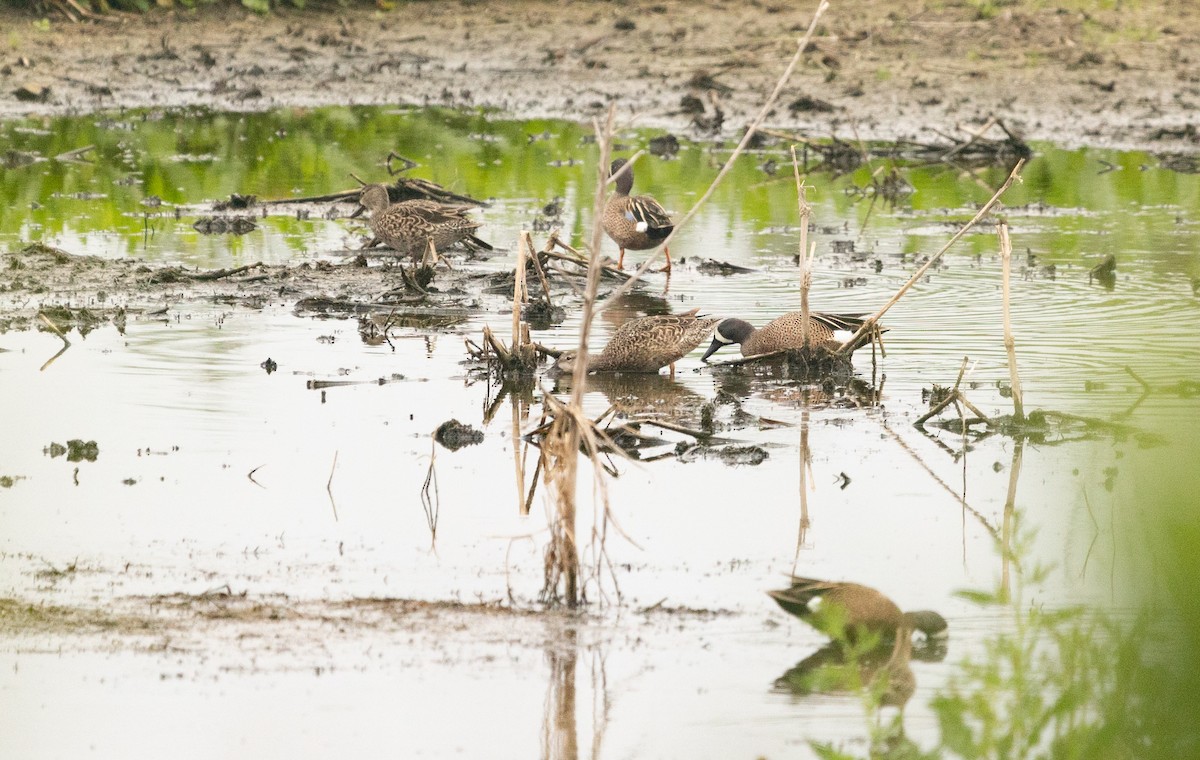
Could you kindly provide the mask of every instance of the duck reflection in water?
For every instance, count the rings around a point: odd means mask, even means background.
[[[787,612],[798,617],[835,640],[790,668],[775,681],[775,688],[798,694],[842,692],[864,687],[879,695],[879,705],[903,707],[915,691],[917,681],[909,663],[914,658],[927,661],[939,661],[945,657],[948,626],[942,615],[932,611],[902,612],[894,602],[875,589],[857,583],[824,581],[793,576],[790,588],[767,593]],[[913,633],[919,630],[924,636],[921,646],[914,650]]]

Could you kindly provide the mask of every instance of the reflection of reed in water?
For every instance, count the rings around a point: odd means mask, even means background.
[[[579,740],[576,714],[577,702],[577,667],[579,647],[577,630],[572,625],[561,629],[553,629],[548,632],[545,654],[549,670],[549,678],[544,707],[542,731],[542,759],[547,760],[576,760],[579,756]],[[592,733],[589,757],[599,759],[607,726],[611,701],[607,688],[607,679],[603,654],[589,647],[592,658],[590,673],[584,672],[585,683],[590,677],[592,705]]]
[[[543,722],[542,757],[548,760],[576,760],[578,756],[578,732],[576,720],[576,693],[577,635],[574,628],[566,628],[561,634],[563,640],[546,647],[546,656],[550,673]]]

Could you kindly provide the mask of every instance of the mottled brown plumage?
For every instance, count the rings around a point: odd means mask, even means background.
[[[653,198],[647,195],[630,196],[634,180],[633,171],[631,166],[615,180],[616,190],[606,203],[601,221],[605,232],[621,247],[618,268],[623,268],[623,259],[626,249],[643,250],[655,248],[670,235],[674,226],[665,209]],[[616,159],[611,163],[610,176],[615,175],[627,163],[625,159]],[[666,260],[664,271],[670,272],[671,267],[669,249],[664,249]]]
[[[391,204],[386,186],[376,184],[365,186],[359,198],[359,203],[371,213],[369,226],[378,239],[399,253],[417,258],[425,254],[431,241],[438,251],[461,241],[467,241],[489,250],[491,246],[474,236],[473,232],[481,225],[466,216],[468,208],[443,204],[428,200],[418,199]]]
[[[679,360],[698,346],[712,331],[719,320],[715,318],[697,318],[698,308],[682,314],[651,316],[630,320],[616,330],[601,353],[589,355],[588,371],[605,372],[629,372],[652,373]],[[556,362],[556,366],[565,372],[573,371],[575,352],[564,352]]]
[[[898,636],[909,638],[915,629],[930,637],[944,636],[948,626],[944,618],[934,611],[902,612],[894,602],[877,590],[857,583],[828,581],[792,576],[789,589],[767,592],[787,612],[800,618],[818,630],[835,638],[843,635],[853,641],[867,631],[888,639]]]
[[[753,356],[783,350],[798,350],[802,348],[802,312],[796,311],[788,313],[757,329],[744,320],[733,318],[723,319],[716,328],[713,340],[701,360],[705,360],[724,345],[740,344],[742,356]],[[809,312],[809,333],[810,345],[824,347],[832,351],[842,345],[834,336],[834,330],[856,331],[864,321],[859,315],[840,315]],[[860,345],[868,339],[865,335]]]

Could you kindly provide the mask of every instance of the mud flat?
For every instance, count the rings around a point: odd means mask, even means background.
[[[55,16],[48,25],[10,9],[0,10],[0,24],[13,31],[0,58],[0,118],[130,107],[204,106],[239,111],[342,104],[445,105],[497,109],[518,118],[557,117],[587,121],[615,100],[625,122],[671,129],[695,138],[740,134],[782,70],[814,9],[810,4],[648,1],[629,3],[455,2],[405,3],[387,14],[359,7],[330,12],[283,10],[266,17],[227,6],[110,17],[100,23],[73,23]],[[1027,139],[1082,145],[1193,152],[1200,149],[1200,127],[1194,115],[1200,92],[1200,9],[1190,4],[1147,2],[1117,10],[1088,8],[1070,0],[1051,4],[921,3],[900,8],[882,0],[833,4],[768,125],[818,136],[930,140],[937,132],[954,133],[995,115]]]

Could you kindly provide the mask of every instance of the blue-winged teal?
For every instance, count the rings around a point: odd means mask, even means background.
[[[434,201],[421,199],[391,203],[385,185],[374,184],[365,186],[359,197],[360,206],[371,213],[369,225],[376,238],[401,254],[419,258],[427,251],[430,241],[438,251],[461,241],[490,250],[490,245],[476,237],[472,232],[482,225],[466,216],[467,207],[445,205]]]
[[[840,633],[853,641],[865,631],[890,639],[895,637],[910,638],[913,631],[918,630],[930,638],[944,638],[947,634],[948,624],[940,614],[932,611],[902,612],[894,602],[877,590],[857,583],[828,581],[792,576],[789,589],[767,592],[785,611],[800,618],[825,634],[836,638]]]
[[[696,348],[713,330],[719,318],[697,318],[698,308],[682,314],[650,316],[629,320],[616,330],[601,353],[591,355],[588,363],[589,371],[605,372],[656,373],[660,368],[673,364]],[[554,365],[564,372],[573,372],[575,352],[563,352]]]
[[[742,356],[752,356],[783,350],[798,350],[802,348],[802,312],[796,311],[784,315],[757,329],[744,320],[733,318],[723,319],[716,328],[713,340],[701,360],[705,360],[723,346],[731,344],[740,344]],[[865,321],[858,315],[839,315],[809,312],[809,338],[812,345],[835,349],[842,344],[835,336],[835,331],[855,332]],[[870,339],[865,336],[860,345]]]
[[[646,195],[630,196],[634,180],[633,169],[630,167],[616,179],[616,191],[606,202],[602,220],[604,231],[621,247],[618,268],[623,268],[623,260],[626,249],[643,250],[655,248],[670,235],[674,226],[665,209],[653,198]],[[627,163],[625,159],[616,159],[611,163],[610,176],[614,175]],[[669,249],[664,249],[666,261],[663,271],[669,272],[671,268]]]

